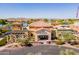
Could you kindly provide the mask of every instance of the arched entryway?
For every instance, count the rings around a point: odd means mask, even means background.
[[[48,40],[49,42],[51,39],[51,32],[45,29],[40,29],[42,30],[38,30],[36,33],[36,38],[38,42],[41,42],[46,44]]]

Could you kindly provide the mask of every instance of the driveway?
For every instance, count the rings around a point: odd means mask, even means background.
[[[19,48],[15,48],[11,49],[13,48],[9,49],[5,49],[2,51],[0,51],[0,55],[59,55],[61,50],[67,49],[71,49],[73,48],[63,47],[64,46],[60,47],[51,45],[39,45],[39,46],[25,47]],[[72,49],[74,50],[79,53],[79,49]]]

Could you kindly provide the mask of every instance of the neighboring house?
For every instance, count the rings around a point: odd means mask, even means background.
[[[75,31],[79,32],[79,22],[75,22],[74,24],[69,27]]]
[[[54,26],[58,29],[64,29],[62,30],[67,29],[71,29],[70,26],[71,25],[57,25],[59,26]]]
[[[22,30],[27,30],[28,26],[27,22],[22,22]]]
[[[69,27],[73,30],[74,30],[74,34],[79,40],[79,22],[75,22],[74,24]]]
[[[11,27],[12,31],[15,30],[23,30],[24,27],[24,29],[28,26],[27,21],[25,18],[10,18],[6,20],[8,21],[7,22],[11,23],[13,25]]]
[[[28,30],[15,30],[17,31],[13,31],[7,32],[3,35],[7,37],[7,42],[11,42],[12,43],[17,41],[18,40],[23,39],[27,39],[28,37]]]
[[[10,40],[8,41],[15,42],[16,42],[17,39],[26,39],[28,36],[28,31],[26,27],[28,27],[22,23],[25,21],[19,20],[9,20],[7,21],[13,25],[9,26],[11,27],[11,31],[6,33],[5,34],[5,35],[11,37],[9,38]]]

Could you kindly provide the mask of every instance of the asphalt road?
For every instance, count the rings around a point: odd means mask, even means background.
[[[50,45],[39,45],[39,46],[25,47],[20,48],[16,49],[5,49],[2,51],[0,51],[0,55],[60,55],[60,51],[66,49],[71,49],[73,48],[61,47]],[[79,52],[79,49],[72,49],[75,50],[77,52]]]

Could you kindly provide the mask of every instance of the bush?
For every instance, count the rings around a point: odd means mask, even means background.
[[[62,40],[63,40],[63,41],[68,43],[71,44],[77,44],[75,41],[76,37],[71,33],[73,32],[62,31],[60,35],[59,35],[57,40],[59,40],[61,44]],[[70,42],[73,40],[75,42]]]
[[[5,25],[6,23],[7,22],[3,19],[0,19],[0,24]]]
[[[28,40],[25,41],[25,46],[32,46],[32,43]]]
[[[74,41],[74,42],[69,43],[72,45],[78,45],[78,43]]]
[[[58,39],[60,40],[56,40],[55,42],[58,46],[59,45],[65,44],[65,41]]]
[[[74,55],[79,54],[75,51],[70,49],[64,49],[66,50],[61,50],[60,53],[62,55]]]
[[[7,42],[7,40],[5,38],[0,41],[0,46],[2,46],[6,44]]]
[[[2,33],[8,32],[8,30],[2,30]]]
[[[17,39],[16,43],[20,43],[21,46],[24,46],[25,44],[25,40],[21,39]]]
[[[26,45],[30,47],[33,46],[31,43]]]
[[[20,43],[21,46],[32,46],[31,42],[29,40],[23,39],[17,39],[17,41],[15,42]]]

